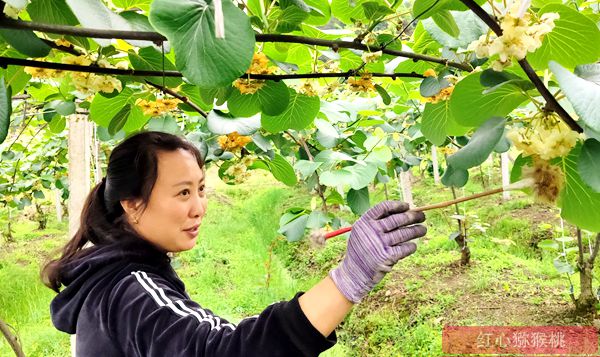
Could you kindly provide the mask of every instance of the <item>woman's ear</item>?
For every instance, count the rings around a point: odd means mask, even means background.
[[[137,220],[141,214],[142,208],[141,200],[137,199],[133,199],[129,200],[121,200],[120,203],[127,216],[133,220]]]

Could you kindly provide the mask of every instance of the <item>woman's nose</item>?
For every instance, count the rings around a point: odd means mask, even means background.
[[[206,198],[203,194],[198,194],[194,198],[190,213],[192,217],[199,217],[203,216],[206,212]]]

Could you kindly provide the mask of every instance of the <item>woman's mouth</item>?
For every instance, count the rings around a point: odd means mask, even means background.
[[[185,232],[192,238],[196,237],[198,234],[199,228],[199,224],[184,230],[184,232]]]

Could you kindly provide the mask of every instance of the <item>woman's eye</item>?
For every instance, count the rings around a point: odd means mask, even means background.
[[[200,193],[201,192],[204,192],[205,190],[205,185],[201,185],[199,188]]]
[[[180,195],[183,195],[187,193],[188,194],[189,194],[189,190],[187,189],[186,189],[182,191],[181,190]]]

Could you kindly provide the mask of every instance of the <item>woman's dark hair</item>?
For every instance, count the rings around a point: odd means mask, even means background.
[[[140,199],[144,209],[148,202],[158,174],[158,152],[172,152],[180,149],[187,150],[195,156],[199,166],[203,169],[204,163],[199,151],[194,145],[182,138],[168,133],[150,131],[136,134],[128,138],[114,148],[108,162],[106,177],[92,189],[87,197],[82,210],[79,229],[72,238],[64,247],[60,258],[49,261],[43,268],[41,273],[44,284],[58,293],[62,283],[63,274],[69,263],[85,254],[88,249],[82,249],[89,241],[95,246],[104,246],[112,244],[122,244],[131,243],[142,239],[128,223],[121,205],[120,200]]]

